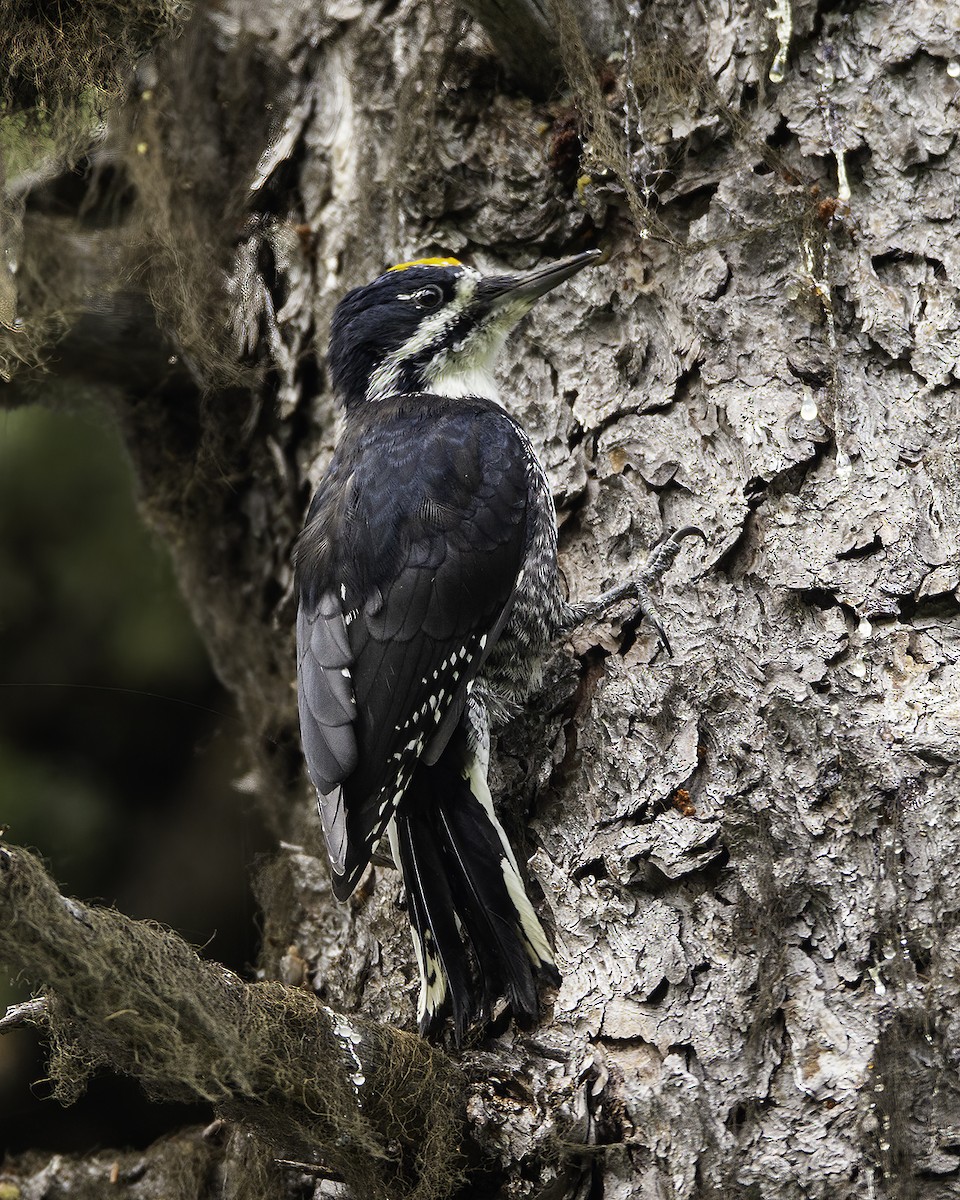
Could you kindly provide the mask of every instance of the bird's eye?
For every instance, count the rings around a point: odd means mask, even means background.
[[[431,285],[417,291],[413,297],[414,301],[419,308],[427,310],[437,308],[443,299],[443,293],[440,287],[435,285]]]

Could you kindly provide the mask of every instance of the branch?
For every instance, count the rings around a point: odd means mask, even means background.
[[[448,1195],[460,1177],[459,1143],[464,1119],[463,1078],[447,1058],[420,1038],[364,1018],[337,1014],[306,992],[274,982],[248,984],[219,964],[203,960],[178,935],[108,909],[84,905],[62,896],[38,859],[20,848],[0,848],[0,959],[46,993],[42,1016],[52,1045],[50,1071],[58,1098],[68,1102],[80,1093],[91,1070],[104,1065],[137,1078],[156,1099],[211,1101],[222,1115],[247,1124],[270,1143],[315,1158],[342,1176],[354,1193],[431,1200]]]

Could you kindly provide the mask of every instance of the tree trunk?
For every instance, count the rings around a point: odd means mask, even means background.
[[[498,735],[493,788],[555,942],[563,983],[531,1032],[502,1027],[460,1055],[468,1196],[937,1199],[960,1194],[960,917],[958,783],[960,424],[959,32],[948,5],[674,4],[610,0],[583,23],[572,0],[516,5],[341,0],[315,5],[236,0],[204,9],[138,69],[134,93],[95,153],[85,210],[62,203],[63,178],[9,179],[4,235],[13,246],[22,211],[21,320],[42,325],[34,279],[45,278],[58,342],[45,374],[8,352],[4,404],[108,392],[137,470],[144,514],[171,546],[186,597],[244,720],[258,794],[281,848],[261,881],[264,977],[310,983],[329,1009],[412,1031],[416,980],[397,871],[378,866],[348,905],[333,900],[296,733],[290,549],[334,441],[334,406],[321,357],[329,318],[340,295],[393,262],[438,252],[505,269],[599,244],[610,258],[545,299],[510,343],[500,372],[504,402],[532,433],[558,500],[562,564],[574,598],[587,598],[639,570],[652,543],[683,524],[702,527],[709,543],[687,542],[663,589],[671,658],[647,628],[604,621],[559,648],[541,695]],[[264,1198],[331,1193],[320,1162],[278,1168],[280,1142],[252,1139],[245,1111],[232,1109],[225,1143],[184,1136],[138,1156],[149,1167],[131,1195],[213,1195],[211,1163],[231,1196],[255,1179]],[[7,1167],[27,1196],[52,1165],[35,1157]],[[74,1196],[99,1160],[62,1160],[56,1168]],[[542,53],[526,84],[519,47],[541,37]]]

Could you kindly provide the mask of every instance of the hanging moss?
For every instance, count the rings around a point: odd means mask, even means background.
[[[180,349],[194,376],[203,387],[256,386],[260,377],[250,361],[254,353],[237,331],[247,325],[260,329],[273,320],[268,308],[282,306],[282,273],[277,266],[285,242],[296,243],[295,227],[286,214],[291,196],[254,195],[249,188],[260,157],[276,129],[283,96],[290,83],[289,68],[251,35],[240,35],[226,46],[210,36],[209,21],[199,16],[186,25],[181,36],[158,50],[150,85],[131,98],[119,118],[117,140],[135,196],[121,272],[149,295],[158,323]]]
[[[104,134],[106,116],[125,93],[138,61],[185,17],[190,6],[182,0],[8,0],[0,28],[0,61],[6,67],[0,79],[0,379],[7,381],[21,368],[41,368],[90,295],[88,273],[78,268],[76,247],[67,247],[54,221],[36,237],[24,227],[25,194],[40,181],[72,168]]]
[[[135,62],[164,33],[170,30],[189,8],[182,0],[58,0],[57,4],[34,0],[8,0],[0,32],[0,59],[7,69],[0,81],[0,112],[7,116],[17,112],[26,116],[34,129],[43,128],[55,140],[60,140],[59,126],[69,122],[70,115],[93,115],[97,107],[120,98]]]
[[[564,74],[573,93],[582,145],[579,190],[594,184],[610,184],[622,194],[639,236],[655,238],[685,252],[701,249],[710,242],[685,240],[658,212],[660,179],[675,170],[693,131],[712,128],[712,136],[730,136],[745,149],[751,162],[764,162],[782,178],[797,181],[780,154],[761,137],[734,103],[723,96],[697,47],[678,38],[676,30],[664,26],[665,7],[616,5],[624,35],[622,63],[618,56],[602,66],[592,56],[584,38],[582,18],[572,0],[547,0]],[[778,212],[768,228],[799,230],[817,207],[808,185],[776,197]],[[743,237],[764,230],[740,231]],[[684,139],[675,130],[686,129]]]

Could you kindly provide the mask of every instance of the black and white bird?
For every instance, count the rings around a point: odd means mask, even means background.
[[[331,463],[315,495],[296,549],[299,708],[304,755],[317,795],[337,898],[351,895],[385,831],[402,874],[421,981],[418,1014],[421,1032],[433,1031],[450,1008],[458,1044],[469,1026],[503,996],[516,1017],[530,1021],[537,1016],[537,980],[559,981],[550,943],[525,891],[518,863],[495,812],[487,782],[490,720],[513,710],[536,684],[549,645],[564,630],[626,596],[645,602],[646,586],[672,563],[685,530],[668,541],[641,578],[613,589],[592,603],[572,607],[563,599],[558,571],[556,522],[549,482],[526,433],[498,402],[492,369],[509,332],[539,297],[600,257],[594,249],[520,274],[485,276],[453,259],[426,259],[402,264],[343,297],[332,319],[328,360],[331,380],[344,406],[344,425]]]

